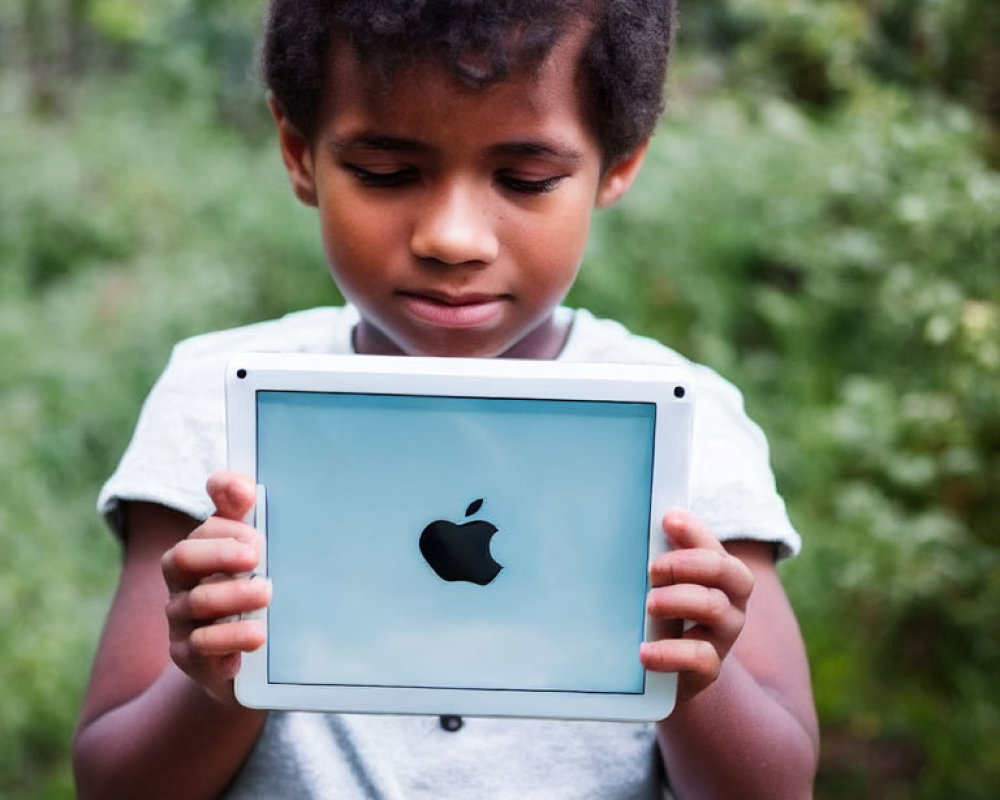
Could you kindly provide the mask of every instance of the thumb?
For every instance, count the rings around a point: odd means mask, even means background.
[[[256,502],[256,485],[248,476],[227,470],[221,470],[212,474],[207,481],[206,489],[216,508],[215,516],[238,521],[243,520]]]

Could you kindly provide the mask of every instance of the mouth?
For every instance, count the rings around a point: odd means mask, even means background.
[[[504,295],[495,295],[475,293],[452,294],[435,290],[420,290],[416,291],[400,291],[399,295],[410,314],[421,321],[440,327],[461,328],[482,326],[494,320],[501,312],[508,298]]]

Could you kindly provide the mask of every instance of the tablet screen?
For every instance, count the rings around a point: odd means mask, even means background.
[[[644,623],[647,562],[656,404],[640,402],[516,399],[257,390],[257,480],[267,489],[267,568],[274,587],[269,614],[267,673],[270,684],[461,688],[532,692],[642,693],[644,674],[637,656]]]

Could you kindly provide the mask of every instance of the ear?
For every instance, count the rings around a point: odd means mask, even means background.
[[[284,164],[293,190],[296,196],[303,204],[314,206],[318,204],[311,147],[309,141],[288,118],[277,99],[269,92],[267,98],[269,106],[277,127],[280,147]]]
[[[647,138],[632,151],[611,165],[603,174],[599,185],[595,204],[599,209],[611,205],[616,202],[626,193],[633,183],[645,158],[649,143]]]

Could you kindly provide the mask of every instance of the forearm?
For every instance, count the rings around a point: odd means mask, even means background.
[[[725,661],[717,681],[692,699],[678,705],[673,714],[658,725],[660,747],[672,787],[679,800],[710,800],[738,797],[745,800],[757,798],[791,800],[811,798],[818,748],[808,722],[802,720],[773,693],[758,683],[735,657]]]
[[[73,755],[78,794],[81,800],[143,797],[147,800],[184,797],[190,800],[206,800],[217,797],[233,778],[252,748],[266,719],[266,713],[215,701],[171,663],[145,691],[131,700],[81,724],[75,735]]]

